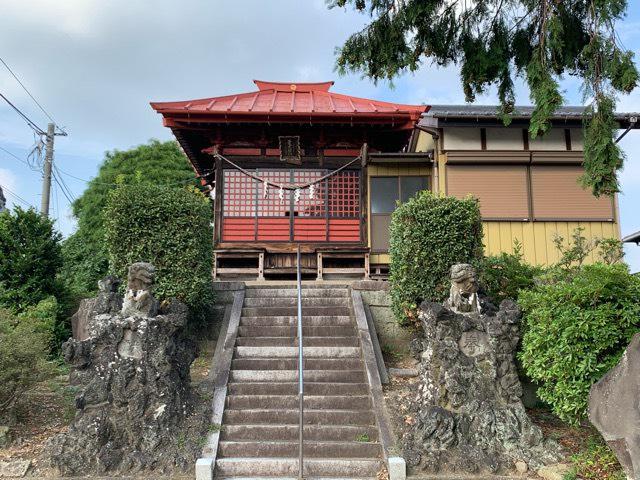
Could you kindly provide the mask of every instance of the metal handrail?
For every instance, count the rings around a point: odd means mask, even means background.
[[[303,480],[303,466],[304,462],[303,455],[303,426],[304,410],[303,406],[304,396],[303,365],[303,341],[302,318],[302,303],[301,270],[301,256],[300,245],[297,245],[297,296],[298,316],[297,320],[298,330],[298,381],[299,387],[298,391],[299,401],[299,466],[298,479]]]

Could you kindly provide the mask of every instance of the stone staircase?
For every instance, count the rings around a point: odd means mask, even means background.
[[[247,287],[232,360],[214,474],[216,478],[298,478],[298,450],[297,293],[295,287]],[[305,287],[303,291],[303,330],[305,362],[304,436],[305,478],[373,479],[382,466],[382,450],[356,322],[353,315],[348,286]]]

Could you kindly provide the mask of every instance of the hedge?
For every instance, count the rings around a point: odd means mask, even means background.
[[[126,279],[128,266],[134,262],[145,261],[154,264],[156,268],[155,296],[161,300],[176,298],[189,306],[196,319],[204,320],[213,302],[213,292],[211,280],[212,254],[212,214],[209,199],[193,187],[182,188],[150,185],[127,185],[116,188],[109,196],[105,211],[106,242],[111,272],[121,278]]]
[[[547,283],[539,282],[530,290],[520,290],[518,301],[524,312],[524,333],[520,357],[525,373],[539,385],[538,397],[550,404],[555,414],[565,421],[576,423],[585,418],[590,387],[618,362],[631,337],[640,330],[640,277],[630,274],[625,264],[606,265],[599,263],[591,265],[585,265],[563,277],[547,277]]]
[[[477,263],[482,257],[482,224],[478,201],[470,197],[465,199],[437,196],[428,191],[423,191],[398,207],[393,214],[390,229],[390,273],[392,308],[397,320],[402,324],[406,324],[413,319],[417,306],[422,300],[441,301],[447,296],[449,288],[449,269],[455,263]]]

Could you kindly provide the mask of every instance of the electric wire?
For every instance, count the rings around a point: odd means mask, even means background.
[[[56,222],[59,222],[59,206],[58,189],[58,185],[55,184],[57,183],[53,183],[52,187],[53,191],[52,205],[52,217],[55,218]]]
[[[53,164],[53,166],[58,182],[61,183],[61,188],[63,188],[68,193],[71,198],[75,201],[76,199],[72,192],[70,188],[65,181],[60,175],[59,169],[58,168],[56,164]]]
[[[30,164],[25,160],[20,158],[16,155],[14,154],[10,151],[0,146],[0,150],[4,152],[12,157],[17,160],[23,163],[28,166],[30,166]]]
[[[40,109],[51,122],[55,124],[58,129],[62,134],[67,135],[63,128],[57,126],[57,122],[53,118],[36,99],[27,88],[14,72],[8,65],[2,57],[0,57],[0,61],[23,89],[33,101]]]
[[[34,131],[40,135],[46,135],[46,132],[44,131],[34,122],[25,114],[8,99],[4,94],[0,93],[0,98],[4,99],[6,103],[10,106],[24,119],[28,126],[34,130]]]
[[[56,183],[60,186],[60,189],[70,204],[74,203],[74,202],[69,195],[62,186],[59,180],[57,175],[53,172],[52,173],[52,177]]]
[[[116,187],[125,185],[127,184],[120,183],[98,182],[95,178],[90,180],[85,179],[69,173],[66,171],[56,166],[56,170],[60,173],[76,180],[81,181],[88,184],[91,183],[95,185],[110,186]],[[166,184],[155,184],[158,186],[178,186],[187,185],[194,182],[197,178],[192,178],[181,181],[165,183]],[[207,169],[202,172],[201,176],[207,175],[215,170],[213,169]]]
[[[30,207],[35,208],[33,205],[17,194],[8,189],[6,186],[0,184],[0,188],[2,188],[3,192],[5,192],[12,196],[22,203]]]

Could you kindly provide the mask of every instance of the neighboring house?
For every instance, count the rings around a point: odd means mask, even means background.
[[[471,194],[479,198],[484,221],[486,253],[510,252],[516,239],[522,242],[526,261],[538,264],[550,263],[558,259],[551,240],[555,231],[567,238],[575,227],[583,225],[587,237],[620,237],[616,200],[594,197],[576,183],[582,172],[582,109],[567,107],[553,116],[553,129],[542,139],[530,140],[526,131],[532,109],[519,106],[510,127],[504,127],[496,114],[497,107],[404,105],[348,96],[329,91],[333,83],[284,83],[255,81],[258,91],[197,100],[151,103],[152,107],[163,116],[164,125],[171,128],[204,185],[212,186],[215,205],[214,246],[216,257],[214,273],[215,277],[287,275],[294,273],[296,245],[301,245],[303,272],[321,279],[336,275],[386,276],[388,269],[389,222],[397,201],[405,201],[423,188],[459,197]],[[619,115],[621,127],[629,126],[628,115]],[[279,188],[303,186],[297,194]],[[312,190],[305,185],[317,181]]]
[[[635,243],[636,245],[640,245],[640,231],[633,233],[623,238],[622,237],[622,242],[625,243]]]

